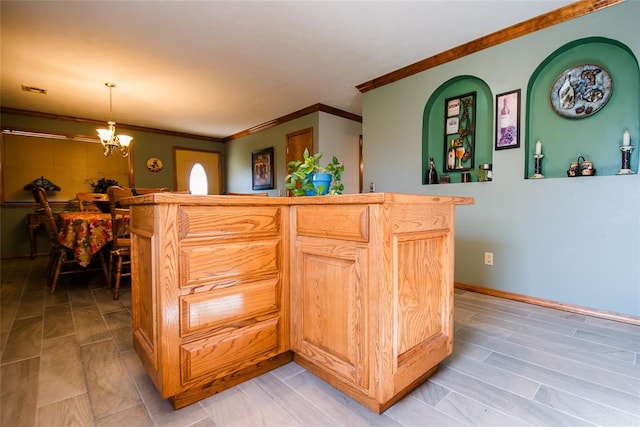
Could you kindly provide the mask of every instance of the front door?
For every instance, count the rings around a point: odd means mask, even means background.
[[[313,128],[308,128],[288,134],[287,133],[286,150],[286,154],[285,165],[292,161],[299,160],[303,161],[303,154],[306,148],[310,154],[313,154]],[[287,191],[287,196],[291,196],[291,192]],[[289,173],[287,169],[286,173]]]
[[[206,175],[208,194],[213,195],[221,194],[221,172],[220,153],[216,152],[197,150],[174,148],[174,156],[176,176],[176,185],[175,187],[177,191],[193,191],[190,187],[190,179],[194,166],[200,164],[203,168]]]

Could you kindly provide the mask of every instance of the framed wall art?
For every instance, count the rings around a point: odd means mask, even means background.
[[[495,150],[515,148],[520,147],[520,97],[521,89],[511,91],[496,95],[495,124]]]
[[[274,189],[274,147],[270,147],[259,151],[252,152],[252,157],[251,161],[252,169],[252,189],[257,190]]]
[[[476,92],[471,92],[466,94],[450,98],[445,99],[445,124],[444,147],[444,155],[443,170],[446,172],[459,171],[466,171],[474,169],[476,104]]]
[[[613,81],[608,71],[600,65],[582,64],[564,71],[561,75],[557,77],[550,90],[550,100],[553,111],[560,116],[569,119],[578,119],[588,117],[594,114],[604,107],[610,98],[613,90]]]
[[[158,158],[154,157],[147,159],[146,166],[149,171],[154,173],[159,172],[163,169],[163,165],[162,161]]]

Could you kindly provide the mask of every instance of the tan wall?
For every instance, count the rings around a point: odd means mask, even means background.
[[[3,193],[5,202],[34,201],[30,191],[24,191],[24,186],[43,176],[62,189],[58,192],[48,193],[51,201],[67,201],[75,198],[77,192],[85,192],[92,191],[90,180],[94,182],[103,177],[115,180],[122,185],[129,185],[128,158],[116,156],[106,157],[102,154],[101,144],[67,139],[58,139],[12,135],[2,135],[4,181],[3,179]]]
[[[220,152],[224,158],[225,144],[186,135],[170,135],[159,132],[127,129],[127,133],[134,137],[131,155],[125,159],[117,157],[105,157],[100,144],[78,141],[72,141],[86,150],[84,155],[70,155],[67,148],[51,151],[34,149],[17,156],[21,165],[12,171],[3,168],[0,188],[7,186],[13,194],[9,197],[23,201],[10,201],[6,198],[0,209],[0,257],[4,258],[8,257],[27,256],[30,252],[26,215],[34,210],[36,205],[31,194],[23,190],[24,186],[42,175],[62,188],[62,192],[49,194],[53,202],[64,202],[74,198],[77,191],[90,191],[91,187],[85,180],[105,177],[118,180],[119,173],[108,169],[116,162],[131,162],[132,180],[130,183],[128,177],[122,180],[132,186],[143,187],[174,187],[173,148],[178,147]],[[15,129],[67,135],[95,135],[96,124],[88,122],[50,118],[2,112],[0,118],[2,129]],[[40,228],[36,233],[39,253],[48,253],[49,248],[45,232]],[[162,160],[164,167],[160,172],[155,173],[148,170],[145,164],[150,157],[156,157]],[[54,171],[41,172],[48,165],[54,164],[56,169],[60,164],[64,165],[57,170],[63,172],[59,175]],[[3,167],[5,155],[3,142],[8,135],[2,133],[0,140]],[[63,210],[69,207],[67,203],[54,203],[54,210]],[[55,151],[62,153],[54,158]],[[223,173],[223,189],[225,178]]]

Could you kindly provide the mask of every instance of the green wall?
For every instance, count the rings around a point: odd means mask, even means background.
[[[492,131],[492,122],[485,120],[478,120],[476,118],[491,117],[494,109],[493,102],[493,97],[486,83],[472,76],[458,76],[444,83],[431,95],[424,109],[422,145],[422,173],[423,181],[429,166],[429,158],[433,157],[439,174],[446,174],[450,176],[452,182],[461,182],[460,172],[452,171],[445,172],[446,153],[444,137],[445,133],[445,103],[447,99],[474,92],[476,96],[475,108],[473,113],[475,141],[474,158],[474,169],[478,168],[481,163],[492,163],[493,148]],[[476,175],[473,168],[471,172],[475,181]]]
[[[312,127],[313,131],[314,148],[317,148],[318,134],[318,113],[314,113],[289,121],[277,126],[233,140],[227,144],[225,160],[227,167],[227,191],[231,192],[246,193],[252,193],[252,183],[251,152],[274,147],[274,165],[275,177],[273,190],[260,190],[259,192],[267,191],[271,196],[285,195],[284,179],[286,175],[285,152],[286,135],[301,130]]]
[[[520,136],[521,148],[493,151],[494,182],[424,186],[423,182],[422,147],[424,110],[429,99],[442,84],[457,76],[472,75],[485,82],[494,95],[521,88],[522,126],[527,123],[526,101],[529,80],[537,67],[557,49],[576,40],[597,36],[616,40],[628,47],[636,58],[640,57],[640,38],[636,29],[640,8],[640,1],[628,1],[473,54],[368,92],[363,95],[364,175],[365,186],[375,181],[377,191],[468,196],[475,197],[475,205],[457,207],[455,281],[570,304],[638,316],[640,312],[640,177],[610,175],[576,179],[564,178],[533,180],[524,178],[527,152],[525,145],[526,126]],[[609,121],[600,125],[611,135],[623,135],[622,123]],[[633,144],[639,150],[639,116],[629,124]],[[483,265],[484,252],[494,252],[494,266]],[[640,98],[635,92],[629,106],[636,109]],[[610,149],[618,155],[616,141]]]
[[[622,132],[627,129],[634,135],[639,135],[638,119],[640,112],[638,97],[640,93],[640,77],[638,73],[637,61],[632,53],[615,41],[598,37],[578,40],[561,47],[535,70],[529,83],[527,104],[528,116],[526,144],[528,148],[526,157],[527,165],[525,177],[531,177],[534,168],[532,156],[535,151],[535,144],[538,139],[543,143],[545,156],[542,160],[543,172],[546,178],[568,177],[566,173],[569,163],[581,156],[588,160],[593,160],[598,175],[613,175],[620,169],[621,155],[618,148],[622,143]],[[565,119],[556,114],[549,106],[549,90],[556,78],[576,64],[592,64],[602,66],[604,63],[613,83],[611,97],[602,109],[592,116],[580,119]],[[632,169],[637,170],[638,150],[634,150],[632,158]]]
[[[323,151],[322,165],[329,162],[334,155],[345,164],[345,170],[342,181],[345,186],[345,193],[357,193],[359,182],[359,137],[362,132],[361,123],[335,115],[319,111],[247,136],[233,140],[227,144],[225,162],[227,166],[227,190],[231,192],[248,193],[252,192],[251,173],[251,152],[274,146],[275,173],[274,190],[266,190],[270,196],[286,195],[284,181],[287,174],[285,156],[286,135],[298,131],[313,127],[314,152]]]
[[[158,133],[140,131],[127,129],[127,133],[134,137],[132,145],[132,156],[135,186],[142,187],[174,187],[173,147],[178,147],[221,152],[224,156],[225,144],[187,137],[171,136]],[[30,250],[26,222],[26,214],[33,211],[33,206],[5,205],[0,210],[0,257],[20,256],[28,254]],[[0,117],[3,128],[16,128],[47,132],[59,132],[71,134],[90,135],[95,135],[96,126],[92,124],[65,120],[59,120],[29,116],[3,113]],[[149,157],[157,157],[161,159],[164,167],[162,171],[155,173],[150,172],[146,167],[146,162]],[[45,232],[37,232],[37,243],[39,252],[49,251]],[[102,148],[96,143],[96,155],[102,156]]]
[[[134,182],[136,187],[165,187],[174,189],[175,184],[173,148],[183,148],[218,152],[222,154],[221,158],[224,158],[226,144],[194,139],[186,137],[130,131],[126,131],[135,138],[134,141],[135,146],[133,156]],[[155,173],[148,170],[146,166],[146,161],[152,157],[158,157],[163,163],[163,169]],[[225,189],[225,174],[223,169],[222,176],[222,188]]]

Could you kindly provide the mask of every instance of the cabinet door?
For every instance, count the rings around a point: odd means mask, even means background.
[[[346,381],[362,389],[368,389],[368,377],[369,363],[367,355],[368,339],[367,301],[368,297],[367,261],[368,251],[366,245],[328,239],[298,237],[295,243],[295,252],[292,268],[292,313],[292,346],[295,352],[339,375]]]

